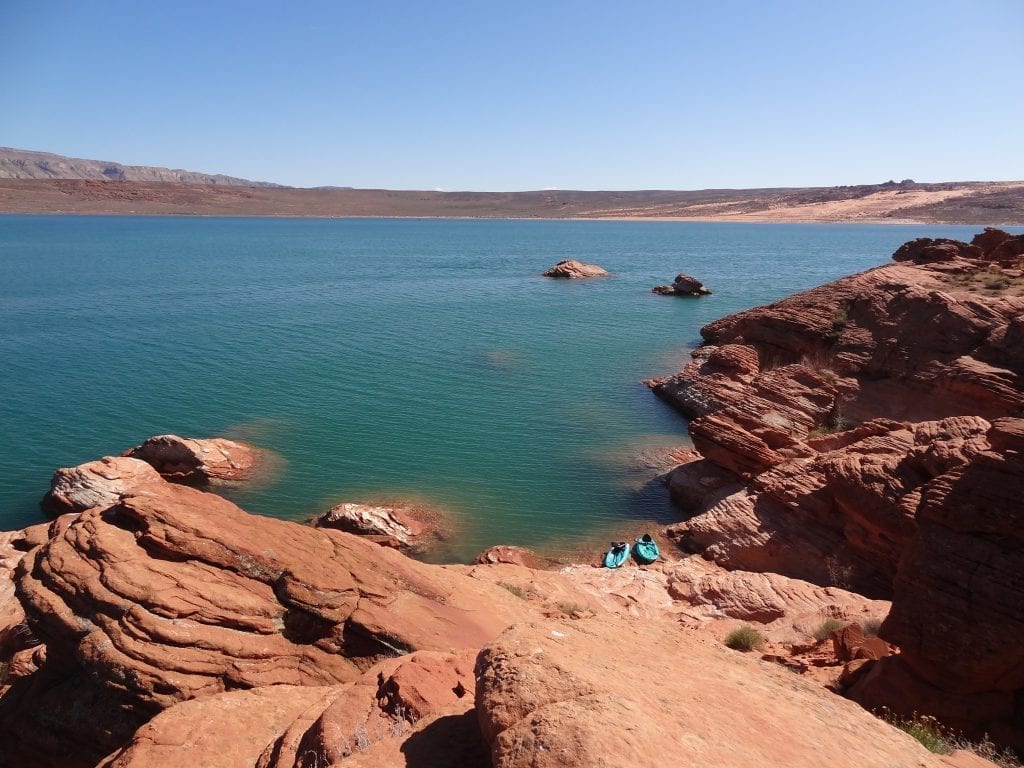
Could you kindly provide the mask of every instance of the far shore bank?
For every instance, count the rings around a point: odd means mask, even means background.
[[[0,179],[0,214],[92,215],[337,218],[403,218],[785,223],[960,224],[979,226],[1024,226],[1024,182],[954,182],[938,184],[893,183],[827,188],[671,191],[594,191],[548,190],[528,192],[457,192],[357,189],[260,188],[164,182],[95,181],[77,179],[27,180]]]
[[[60,211],[0,211],[0,217],[38,216],[43,217],[65,216],[70,217],[156,218],[261,219],[326,220],[467,221],[604,222],[629,223],[776,224],[828,225],[903,226],[912,225],[981,227],[988,226],[1013,229],[1024,227],[1024,218],[1010,222],[972,221],[938,221],[908,218],[868,218],[846,219],[760,217],[749,216],[737,217],[605,216],[544,217],[536,216],[375,215],[272,214],[179,213],[120,211],[98,212]]]

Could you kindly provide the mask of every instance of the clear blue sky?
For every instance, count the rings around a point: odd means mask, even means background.
[[[293,184],[458,190],[698,188],[849,184],[913,178],[919,181],[1024,179],[1024,0],[654,1],[393,2],[370,0],[308,1],[0,0],[0,145],[134,164],[170,166]]]

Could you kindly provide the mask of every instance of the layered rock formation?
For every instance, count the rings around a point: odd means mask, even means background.
[[[11,757],[45,764],[90,765],[131,736],[135,729],[158,712],[183,701],[268,685],[330,685],[352,681],[380,658],[421,649],[477,648],[515,619],[538,615],[530,605],[501,588],[450,570],[424,565],[354,536],[248,515],[221,497],[160,480],[123,492],[115,503],[83,511],[45,543],[29,552],[15,568],[18,596],[34,633],[48,645],[46,663],[30,678],[17,682],[0,702],[0,724]],[[50,745],[56,743],[65,753],[54,756]]]
[[[891,263],[770,305],[719,320],[701,330],[707,343],[681,373],[651,383],[656,392],[689,415],[696,454],[667,477],[672,495],[694,516],[667,531],[683,547],[731,568],[776,572],[894,600],[880,635],[902,647],[902,654],[860,669],[852,693],[869,705],[936,714],[957,726],[998,732],[1004,741],[1024,745],[1024,728],[1013,718],[1024,702],[1021,658],[1011,647],[1024,606],[1024,593],[1018,576],[1024,549],[1017,534],[1024,484],[1019,457],[1024,388],[1024,287],[1015,275],[1024,251],[1024,237],[987,229],[970,243],[922,238],[900,247]]]
[[[697,297],[705,295],[710,295],[711,291],[704,286],[700,281],[693,277],[684,273],[680,273],[675,278],[671,285],[664,285],[653,288],[651,292],[661,295],[669,295],[689,297]]]
[[[124,455],[150,463],[164,477],[172,481],[200,484],[221,480],[234,481],[246,479],[251,476],[258,462],[257,451],[251,446],[235,441],[219,438],[198,439],[182,438],[176,435],[159,435],[148,439],[140,445],[126,451]]]
[[[47,646],[29,650],[10,688],[0,696],[0,765],[89,766],[211,765],[228,767],[408,766],[488,766],[528,759],[547,764],[546,735],[523,743],[518,723],[504,723],[509,710],[536,700],[528,667],[512,680],[493,671],[507,644],[486,649],[474,674],[477,653],[512,623],[541,628],[548,638],[595,637],[604,657],[583,644],[566,648],[593,677],[630,677],[629,658],[646,658],[661,677],[685,681],[685,690],[662,691],[674,705],[647,712],[637,691],[618,723],[636,731],[674,729],[685,742],[730,736],[736,714],[713,708],[695,725],[681,702],[715,699],[719,677],[749,680],[758,696],[750,711],[776,706],[777,682],[794,676],[716,649],[727,630],[749,620],[762,623],[769,643],[764,656],[802,672],[814,672],[806,662],[788,659],[788,645],[808,641],[825,618],[863,624],[885,615],[888,604],[772,574],[726,571],[697,557],[616,571],[580,565],[557,573],[505,562],[521,552],[498,550],[486,565],[429,566],[350,534],[250,516],[219,496],[147,476],[136,486],[122,487],[115,502],[72,514],[12,536],[11,558],[24,622]],[[569,699],[560,728],[584,735],[585,749],[561,764],[593,765],[589,704]],[[877,721],[887,741],[879,747],[869,729],[870,747],[894,760],[927,754]],[[809,683],[792,706],[833,710],[833,695]],[[774,760],[776,746],[748,738],[741,748]],[[609,625],[613,613],[643,617],[643,625]],[[834,670],[818,681],[833,681],[840,670],[817,645],[818,660]],[[625,760],[630,744],[616,740],[608,753]],[[519,740],[511,754],[499,747],[511,733]],[[707,667],[707,677],[693,677],[687,664]],[[619,694],[615,686],[595,691],[598,699]],[[550,654],[564,674],[577,673]]]
[[[553,278],[575,279],[602,276],[607,276],[609,273],[599,266],[574,260],[562,260],[541,274],[543,276]]]
[[[42,499],[41,506],[44,511],[55,516],[83,511],[91,508],[108,506],[114,503],[128,490],[147,485],[162,484],[163,480],[158,472],[148,463],[139,459],[123,457],[105,457],[99,460],[68,468],[57,469],[51,481],[51,489]]]

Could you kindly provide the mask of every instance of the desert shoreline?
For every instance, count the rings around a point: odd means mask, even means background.
[[[1000,226],[1024,226],[1024,182],[954,182],[938,184],[894,183],[842,187],[675,191],[595,191],[549,190],[526,192],[452,192],[337,188],[319,189],[250,187],[174,182],[102,181],[76,179],[0,179],[0,215],[93,215],[288,218],[472,219],[786,223],[953,224]]]

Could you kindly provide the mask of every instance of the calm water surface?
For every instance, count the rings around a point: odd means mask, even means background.
[[[337,502],[413,497],[448,509],[458,520],[462,536],[440,557],[457,560],[498,542],[557,548],[581,534],[641,530],[645,522],[676,519],[646,457],[661,447],[685,444],[685,423],[638,382],[679,368],[708,321],[886,261],[897,245],[917,235],[968,237],[977,227],[445,220],[319,220],[93,217],[0,217],[0,530],[42,520],[36,506],[54,469],[117,453],[156,433],[237,437],[270,449],[278,458],[272,475],[227,494],[251,512],[303,520]],[[538,277],[545,268],[566,257],[599,263],[615,275],[609,279],[561,282]],[[716,292],[698,301],[659,297],[648,292],[681,271],[696,275]]]

